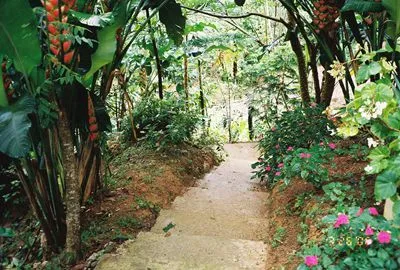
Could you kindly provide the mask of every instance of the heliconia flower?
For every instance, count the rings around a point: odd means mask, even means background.
[[[374,230],[369,226],[371,225],[367,225],[366,229],[365,230],[365,234],[366,236],[370,236],[374,235]]]
[[[378,216],[379,214],[376,208],[375,207],[371,207],[370,209],[369,207],[369,211],[370,215],[374,216]]]
[[[281,172],[279,171],[275,173],[275,176],[280,176],[281,174]]]
[[[342,225],[349,224],[349,219],[347,215],[343,214],[339,214],[337,219],[334,225],[334,228],[338,228]]]
[[[279,165],[278,163],[278,168],[283,168],[284,167],[284,163],[280,163]]]
[[[356,216],[360,216],[364,211],[364,209],[363,208],[359,208],[358,213],[357,211]]]
[[[336,150],[336,144],[334,143],[329,143],[328,145],[330,149],[334,150],[335,148]]]
[[[291,146],[290,145],[287,149],[287,151],[293,151],[295,149]]]
[[[315,266],[318,265],[318,257],[315,255],[311,255],[313,256],[306,256],[304,260],[305,265],[309,267]]]
[[[389,244],[391,241],[391,235],[390,233],[385,231],[382,231],[378,233],[377,238],[379,243],[384,244]]]
[[[365,241],[365,244],[368,246],[372,244],[373,240],[369,238],[368,237]]]
[[[265,169],[265,171],[270,172],[271,171],[271,167],[269,166],[268,165]]]

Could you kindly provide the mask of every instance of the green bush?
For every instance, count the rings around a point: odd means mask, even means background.
[[[154,99],[146,99],[139,102],[136,106],[133,112],[133,118],[139,139],[145,140],[150,145],[154,147],[162,147],[166,145],[177,145],[189,140],[201,121],[201,115],[196,111],[187,109],[184,100],[168,99],[164,100]],[[123,128],[124,138],[132,138],[132,132],[128,118],[124,122]]]
[[[323,113],[323,109],[318,107],[310,107],[305,109],[297,108],[292,111],[284,112],[279,118],[275,120],[275,127],[265,132],[264,136],[259,143],[259,147],[263,156],[257,162],[252,165],[253,169],[258,169],[254,176],[267,181],[267,185],[272,186],[280,179],[281,173],[278,165],[284,162],[285,157],[292,152],[300,148],[308,148],[312,145],[316,145],[320,143],[331,139],[331,132],[334,128],[333,124]]]

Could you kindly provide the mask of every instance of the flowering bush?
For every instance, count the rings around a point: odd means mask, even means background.
[[[272,186],[280,179],[275,176],[283,176],[282,169],[277,166],[284,162],[285,157],[296,149],[301,148],[307,148],[314,144],[317,144],[331,137],[331,133],[334,128],[333,123],[322,113],[324,109],[317,107],[310,107],[305,109],[297,108],[292,111],[284,112],[279,118],[275,120],[275,127],[265,133],[264,138],[260,141],[259,146],[264,156],[260,160],[252,165],[253,169],[258,168],[254,177],[266,179],[269,186]]]
[[[325,237],[318,245],[312,245],[303,252],[304,258],[304,263],[297,268],[300,269],[400,269],[400,229],[387,220],[379,214],[377,209],[373,207],[366,209],[355,207],[340,207],[337,214],[326,216],[322,221],[328,226],[325,230]]]
[[[336,145],[330,142],[327,147],[323,144],[314,146],[309,149],[300,148],[287,154],[284,160],[282,167],[282,177],[285,183],[289,184],[292,179],[297,176],[312,184],[318,188],[321,188],[322,184],[328,180],[328,170],[322,166],[327,162],[329,158],[330,149],[335,149]]]
[[[400,101],[398,90],[392,76],[395,68],[382,57],[379,61],[375,61],[377,52],[362,55],[363,62],[369,62],[369,66],[375,66],[375,75],[379,75],[381,79],[365,83],[356,89],[354,100],[346,107],[346,111],[341,115],[343,124],[338,129],[338,133],[345,137],[357,135],[360,129],[368,129],[372,137],[367,139],[369,147],[373,148],[368,157],[371,162],[365,169],[368,174],[378,174],[375,184],[375,195],[377,202],[390,198],[395,201],[393,209],[398,224],[400,224],[400,202],[399,198],[400,176],[400,171],[399,167],[400,159],[400,111],[399,107]],[[360,70],[357,76],[359,82],[364,82],[369,79],[369,75],[364,77]]]

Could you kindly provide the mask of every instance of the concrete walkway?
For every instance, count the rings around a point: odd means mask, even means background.
[[[255,191],[256,184],[250,182],[251,172],[250,164],[256,160],[255,144],[242,144],[226,145],[225,148],[229,155],[226,161],[200,181],[198,187],[190,188],[183,196],[176,199],[170,209],[161,211],[156,223],[150,232],[139,233],[137,239],[127,242],[114,254],[105,255],[95,268],[99,270],[123,270],[127,269],[148,270],[180,270],[197,269],[201,270],[238,269],[266,269],[266,246],[262,240],[266,237],[266,207],[267,193]],[[166,234],[163,229],[171,223],[176,225]]]

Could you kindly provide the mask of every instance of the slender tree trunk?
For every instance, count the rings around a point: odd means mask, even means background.
[[[253,114],[254,108],[250,105],[248,108],[248,121],[249,137],[249,138],[251,142],[254,138],[253,120]]]
[[[330,75],[327,68],[325,68],[324,73],[324,77],[321,95],[321,105],[322,103],[325,107],[329,106],[332,98],[335,86],[335,78]]]
[[[162,99],[163,99],[163,85],[162,68],[156,41],[154,35],[154,33],[151,24],[151,20],[149,20],[149,30],[152,42],[153,48],[154,53],[156,62],[158,78],[158,90],[159,98]],[[150,10],[146,9],[146,15],[148,19],[150,16],[149,11]]]
[[[205,128],[205,102],[203,89],[202,80],[202,75],[201,62],[202,61],[198,60],[198,66],[199,80],[200,98],[200,106],[201,112],[203,116],[203,124]]]
[[[313,45],[312,48],[309,48],[310,54],[310,65],[312,73],[314,85],[315,98],[315,102],[318,104],[322,103],[321,102],[321,89],[319,76],[317,58],[317,51],[315,47]]]
[[[295,31],[296,25],[294,20],[290,13],[288,13],[289,21],[289,22],[293,29],[289,29],[290,33],[290,41],[292,49],[296,55],[298,67],[300,86],[300,91],[303,104],[306,105],[310,103],[310,96],[308,86],[308,76],[307,67],[304,54],[303,49],[296,31],[296,29]]]
[[[183,58],[184,58],[184,88],[185,92],[186,102],[189,102],[189,88],[188,83],[189,85],[188,72],[188,58],[186,54],[185,54]]]
[[[59,132],[62,150],[63,168],[65,173],[64,177],[66,188],[65,204],[67,209],[66,214],[67,235],[66,236],[66,245],[65,249],[69,257],[73,261],[79,258],[80,254],[80,200],[81,188],[78,177],[76,161],[74,150],[74,146],[68,118],[65,110],[61,110],[59,120]]]

